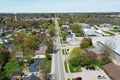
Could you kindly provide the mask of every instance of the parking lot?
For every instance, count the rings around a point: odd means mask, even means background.
[[[106,74],[103,70],[99,69],[100,70],[87,70],[84,68],[82,68],[82,72],[77,73],[73,73],[67,74],[69,77],[70,78],[82,77],[82,80],[111,80]],[[102,75],[106,78],[100,78],[102,79],[98,78],[98,75]]]

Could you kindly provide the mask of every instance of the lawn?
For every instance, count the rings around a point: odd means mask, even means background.
[[[10,61],[10,62],[6,64],[4,68],[5,68],[6,76],[6,77],[10,77],[13,72],[17,70],[21,70],[25,67],[23,66],[17,66],[17,62],[15,61]]]
[[[114,36],[115,34],[111,32],[107,31],[103,31],[106,33],[110,35],[110,36]]]
[[[62,53],[64,56],[65,52],[65,51],[66,50],[62,49]]]
[[[90,66],[96,66],[100,68],[102,68],[102,66],[101,61],[98,61],[91,63]]]
[[[120,32],[120,30],[114,29],[109,31],[116,32]]]
[[[51,67],[52,59],[52,55],[49,56],[51,57],[48,61],[46,58],[45,62],[45,66],[47,67],[45,67],[48,74],[49,73],[51,72]]]
[[[66,60],[64,63],[66,73],[68,73],[68,70]]]
[[[60,43],[62,44],[62,39],[60,39]]]
[[[81,33],[76,33],[75,36],[78,37],[83,37],[83,34]]]
[[[75,67],[71,65],[69,65],[70,71],[72,73],[77,72],[81,72],[81,67],[79,66]]]
[[[51,60],[47,60],[46,63],[47,64],[45,64],[47,69],[46,69],[48,74],[49,73],[51,72]]]
[[[95,46],[90,46],[87,48],[95,48]]]
[[[74,78],[72,78],[72,80],[77,80]]]

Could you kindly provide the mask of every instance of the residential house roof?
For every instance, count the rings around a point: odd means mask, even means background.
[[[17,52],[15,57],[23,57],[23,52]]]
[[[17,75],[21,75],[22,73],[22,71],[14,71],[12,74],[12,76]]]
[[[34,63],[30,65],[29,70],[31,72],[38,72],[38,69],[39,71],[41,61],[39,60],[34,60]]]
[[[120,66],[117,65],[113,63],[111,63],[104,65],[103,68],[105,71],[112,79],[116,80],[120,80]]]
[[[0,43],[3,44],[9,44],[10,42],[9,38],[0,38]]]
[[[45,50],[36,50],[35,53],[35,55],[45,55]]]
[[[66,38],[73,38],[73,34],[67,34]]]
[[[62,27],[70,28],[69,27],[71,26],[67,25],[62,25]]]
[[[11,80],[17,80],[22,78],[22,71],[16,71],[12,73],[12,75]]]
[[[47,46],[43,44],[40,44],[39,46],[39,50],[47,50]]]
[[[23,78],[22,80],[40,80],[40,78],[33,74],[28,77]]]

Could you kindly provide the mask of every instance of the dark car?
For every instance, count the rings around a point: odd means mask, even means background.
[[[107,78],[103,75],[98,75],[98,77],[97,75],[98,79],[105,79]]]
[[[77,77],[76,80],[82,80],[82,77]]]

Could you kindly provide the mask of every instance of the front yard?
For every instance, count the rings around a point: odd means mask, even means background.
[[[70,64],[69,63],[70,72],[73,73],[77,72],[81,72],[81,67],[79,66],[76,67]]]

